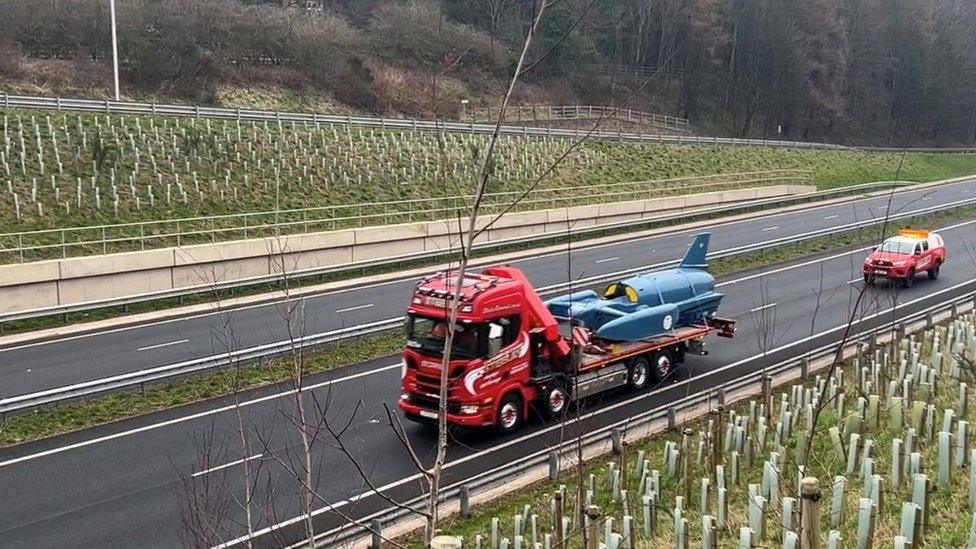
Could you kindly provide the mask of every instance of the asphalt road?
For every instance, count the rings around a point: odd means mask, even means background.
[[[228,350],[227,341],[234,341],[233,347],[239,349],[286,340],[287,329],[280,306],[266,304],[40,343],[0,350],[0,398],[22,395],[223,353]],[[681,258],[694,233],[705,230],[713,231],[711,246],[712,252],[885,216],[889,210],[893,213],[908,212],[976,197],[976,179],[929,189],[918,189],[896,193],[890,198],[852,199],[844,203],[729,223],[717,222],[710,227],[571,251],[572,280],[657,264]],[[368,286],[306,298],[304,306],[305,334],[316,334],[375,321],[400,317],[414,281],[409,279]],[[567,253],[557,253],[515,262],[538,287],[567,281]]]
[[[303,469],[294,413],[295,398],[287,386],[250,391],[240,396],[240,409],[225,398],[149,415],[0,451],[0,545],[7,547],[173,547],[182,544],[188,517],[208,516],[207,530],[214,533],[204,544],[230,540],[246,532],[240,506],[244,491],[244,458],[235,410],[239,409],[249,445],[255,531],[294,518],[300,510]],[[839,339],[841,326],[854,313],[859,318],[896,307],[919,307],[976,289],[976,225],[975,221],[943,230],[950,258],[937,281],[920,280],[911,290],[870,287],[856,312],[852,310],[861,285],[859,269],[865,250],[829,255],[720,279],[720,290],[727,294],[720,312],[740,322],[736,340],[710,340],[710,356],[692,358],[676,379],[691,378],[692,387],[680,386],[681,393],[743,375],[795,353]],[[399,393],[399,363],[394,357],[309,378],[303,398],[308,417],[314,418],[313,473],[315,527],[319,532],[388,504],[372,494],[359,498],[373,486],[398,499],[419,493],[415,467],[389,424],[385,406],[394,406]],[[475,433],[462,435],[450,449],[446,481],[451,483],[550,445],[573,432],[534,419],[523,434],[505,438]],[[642,395],[623,392],[608,395],[587,407],[595,413],[577,427],[589,431],[676,398],[671,382]],[[421,460],[429,463],[434,444],[422,428],[408,423],[405,428]],[[272,535],[261,538],[261,546],[278,546],[283,540]],[[280,535],[293,539],[299,524],[282,527]],[[714,375],[701,376],[728,366]]]

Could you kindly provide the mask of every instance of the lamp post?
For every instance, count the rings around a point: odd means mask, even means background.
[[[111,31],[112,35],[112,48],[113,64],[114,86],[114,98],[117,102],[120,100],[118,55],[117,32],[115,6],[115,0],[110,0]]]

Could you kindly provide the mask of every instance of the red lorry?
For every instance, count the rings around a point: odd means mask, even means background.
[[[529,416],[533,404],[551,416],[559,416],[570,402],[621,386],[640,391],[667,377],[688,353],[704,354],[704,339],[711,334],[732,338],[735,321],[711,316],[694,325],[673,327],[667,334],[633,342],[601,341],[585,328],[556,320],[519,268],[494,266],[478,274],[469,274],[464,278],[450,362],[447,415],[449,425],[469,427],[493,427],[502,433],[515,432]],[[457,281],[455,273],[442,273],[423,280],[416,285],[406,319],[407,346],[403,354],[401,408],[408,419],[424,422],[437,422],[440,373],[451,297]]]
[[[895,281],[907,288],[912,286],[917,275],[926,272],[929,279],[934,280],[939,276],[941,267],[947,259],[944,241],[937,233],[916,229],[900,229],[899,235],[886,240],[869,254],[863,265],[864,283],[871,284],[878,279]]]

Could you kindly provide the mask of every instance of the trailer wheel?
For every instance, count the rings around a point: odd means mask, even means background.
[[[663,382],[672,372],[674,365],[671,355],[668,351],[661,351],[654,355],[653,361],[652,374],[657,382]]]
[[[518,394],[513,392],[508,394],[503,398],[498,407],[496,419],[496,429],[501,434],[509,434],[518,430],[521,425],[523,412],[521,399]]]
[[[934,267],[928,271],[928,278],[931,280],[935,280],[939,277],[941,262],[936,262]]]
[[[569,403],[570,398],[563,384],[557,381],[550,384],[544,396],[544,405],[546,413],[550,418],[559,419],[565,411]]]
[[[635,390],[641,390],[647,387],[651,368],[651,363],[646,356],[641,355],[632,360],[628,368],[628,383],[629,387]]]

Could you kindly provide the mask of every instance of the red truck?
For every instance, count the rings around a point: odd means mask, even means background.
[[[863,264],[863,278],[865,283],[871,284],[879,278],[898,282],[906,288],[913,286],[915,277],[923,272],[927,273],[929,279],[934,280],[938,278],[940,270],[946,259],[946,253],[944,241],[938,234],[924,230],[912,229],[901,229],[898,236],[887,239],[870,253]]]
[[[711,334],[732,338],[735,322],[708,314],[691,325],[669,326],[667,334],[630,342],[600,340],[588,329],[557,320],[521,271],[513,267],[494,267],[464,278],[450,362],[447,419],[449,425],[469,427],[493,427],[503,434],[516,431],[529,416],[533,404],[551,416],[560,416],[570,402],[621,386],[640,391],[667,377],[688,353],[704,354],[704,339]],[[401,408],[407,418],[423,422],[436,422],[439,402],[439,385],[450,300],[457,281],[455,273],[442,273],[419,281],[414,290],[406,319],[407,345],[403,354]]]

